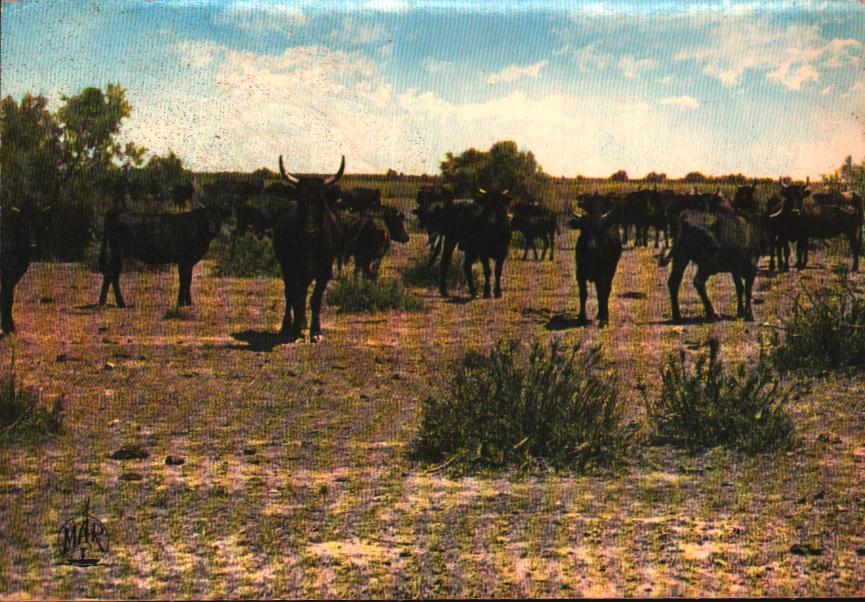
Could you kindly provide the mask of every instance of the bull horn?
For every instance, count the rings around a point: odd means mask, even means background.
[[[605,213],[603,213],[600,217],[601,220],[605,220],[612,214],[612,210],[610,210]]]
[[[509,189],[506,189],[501,192],[501,195],[505,196],[509,193]]]
[[[10,207],[10,208],[12,212],[20,214],[21,213],[21,209],[17,207],[13,206]]]
[[[488,192],[484,189],[479,187],[478,190],[478,192],[482,195],[486,195],[487,193]]]
[[[324,184],[328,187],[335,185],[342,177],[344,172],[345,166],[345,158],[342,154],[341,163],[339,169],[335,175],[325,180]]]
[[[279,157],[279,167],[280,173],[284,179],[293,185],[297,185],[299,183],[299,179],[285,171],[283,161],[282,154]]]
[[[779,217],[782,214],[783,210],[783,203],[782,205],[776,212],[769,215],[768,217],[771,219],[775,219]]]

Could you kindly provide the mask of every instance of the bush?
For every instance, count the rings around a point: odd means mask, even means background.
[[[392,279],[369,280],[356,275],[338,280],[335,286],[328,291],[327,296],[328,303],[339,307],[339,313],[372,313],[393,310],[415,311],[420,309],[422,305],[419,299],[406,290],[400,281]]]
[[[39,403],[39,394],[31,389],[17,386],[14,376],[0,380],[0,441],[7,441],[15,439],[33,440],[40,439],[45,436],[57,434],[62,430],[63,408],[61,400],[56,400],[50,410]]]
[[[213,273],[217,276],[249,278],[261,276],[281,277],[281,269],[279,263],[274,254],[272,241],[268,236],[260,240],[248,232],[236,240],[233,257],[232,254],[232,241],[221,238],[216,239],[212,244],[209,251],[210,257],[214,259]]]
[[[428,266],[428,255],[412,257],[402,275],[403,282],[408,286],[413,286],[431,288],[438,288],[440,271],[440,263],[438,259],[432,266]],[[454,253],[446,275],[448,290],[454,289],[460,286],[467,287],[463,270],[463,260],[460,254]],[[477,263],[471,268],[476,285],[482,290],[483,280],[482,268]]]
[[[709,339],[709,353],[698,356],[692,372],[686,367],[684,351],[667,359],[662,371],[662,387],[659,398],[655,401],[647,400],[647,412],[655,425],[660,440],[693,450],[706,449],[720,445],[750,452],[788,449],[792,443],[793,425],[786,408],[793,394],[792,389],[782,390],[777,376],[762,353],[756,365],[749,367],[741,365],[734,371],[727,371],[718,357],[719,346],[717,339]]]
[[[559,467],[570,467],[583,470],[592,466],[613,464],[625,456],[627,436],[622,424],[622,407],[616,386],[600,370],[602,360],[599,348],[581,351],[578,344],[567,349],[554,339],[548,347],[536,342],[532,344],[527,358],[521,353],[518,342],[498,343],[489,355],[469,351],[458,363],[455,375],[439,398],[427,400],[423,407],[422,430],[416,450],[421,457],[435,462],[445,458],[483,466],[523,465],[537,461]]]
[[[830,371],[865,367],[865,300],[850,281],[846,266],[835,270],[835,282],[814,292],[803,287],[794,300],[792,311],[782,325],[783,341],[776,333],[775,348],[772,360],[781,371],[794,371],[813,374]]]

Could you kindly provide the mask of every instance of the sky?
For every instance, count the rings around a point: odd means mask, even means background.
[[[194,171],[274,169],[281,153],[290,172],[334,172],[345,154],[348,173],[396,171],[435,174],[446,153],[488,148],[497,140],[514,140],[522,150],[531,150],[546,173],[556,176],[607,176],[622,168],[635,178],[654,170],[676,178],[694,170],[709,174],[742,173],[757,176],[817,177],[836,168],[847,155],[865,159],[865,4],[857,1],[571,1],[378,0],[324,3],[226,0],[3,0],[0,95],[18,99],[27,92],[49,96],[55,108],[85,87],[121,83],[134,109],[120,134],[160,155],[171,149]]]

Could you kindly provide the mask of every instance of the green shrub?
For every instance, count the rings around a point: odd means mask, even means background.
[[[662,385],[660,396],[655,400],[647,399],[647,413],[655,425],[658,437],[663,441],[694,450],[706,449],[720,445],[748,452],[757,452],[788,449],[792,443],[793,425],[787,410],[794,389],[783,389],[777,376],[762,352],[755,366],[748,367],[741,365],[729,372],[718,358],[719,345],[717,339],[709,339],[709,353],[698,356],[692,371],[686,366],[684,350],[668,358],[662,370]]]
[[[413,256],[409,261],[408,265],[402,275],[403,282],[408,286],[432,288],[438,288],[440,272],[440,256],[432,266],[428,266],[428,255],[422,256]],[[453,256],[446,275],[448,290],[455,289],[461,286],[467,288],[463,271],[463,260],[461,254],[455,252]],[[475,263],[472,268],[473,275],[476,287],[481,291],[483,287],[483,272],[479,264]]]
[[[435,462],[450,457],[450,461],[458,459],[464,464],[487,466],[539,463],[582,470],[595,466],[612,464],[623,458],[626,450],[629,428],[623,428],[622,407],[617,387],[601,369],[602,360],[599,348],[581,351],[578,344],[567,349],[554,339],[548,346],[533,342],[527,358],[517,342],[499,342],[488,355],[471,350],[458,362],[455,376],[448,381],[438,398],[429,398],[423,407],[422,430],[415,450],[420,457]]]
[[[233,244],[231,240],[220,238],[214,240],[209,251],[210,257],[214,259],[213,273],[217,276],[249,278],[261,276],[281,277],[281,269],[279,263],[274,254],[272,240],[268,237],[264,237],[261,241],[252,234],[247,232]],[[232,246],[234,246],[234,251],[232,256]]]
[[[773,359],[779,370],[816,374],[826,371],[865,367],[865,297],[855,289],[849,278],[846,266],[835,269],[835,282],[811,292],[803,286],[795,298],[792,310],[780,328],[783,336],[776,335]]]
[[[57,398],[50,410],[43,406],[40,402],[38,393],[28,388],[18,386],[13,375],[0,380],[0,441],[21,440],[36,440],[48,435],[53,435],[58,433],[62,430],[63,408],[61,400]]]
[[[372,313],[393,310],[415,311],[420,309],[422,305],[419,299],[406,290],[400,281],[391,279],[368,280],[357,275],[353,275],[339,280],[327,293],[327,303],[338,306],[339,313]]]

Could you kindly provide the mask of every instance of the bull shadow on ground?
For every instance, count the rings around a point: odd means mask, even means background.
[[[719,314],[718,318],[714,320],[708,320],[703,314],[699,315],[684,317],[679,321],[675,321],[671,318],[660,320],[644,322],[636,322],[635,325],[646,326],[680,326],[701,325],[714,323],[731,322],[737,321],[739,319],[734,315]]]
[[[239,332],[232,333],[230,336],[237,341],[244,343],[246,345],[228,345],[227,347],[231,349],[235,349],[258,352],[272,352],[275,347],[290,343],[291,339],[281,336],[279,332],[269,331],[244,330]]]
[[[588,326],[592,322],[578,319],[578,317],[566,311],[555,311],[544,309],[539,309],[526,307],[521,310],[522,315],[532,318],[539,322],[544,324],[544,328],[549,331],[559,331]]]
[[[624,299],[639,300],[646,299],[647,297],[646,293],[639,292],[635,291],[625,291],[627,292],[620,293],[617,297]]]
[[[467,295],[463,295],[455,296],[451,294],[446,298],[445,302],[454,305],[464,305],[469,303],[479,298],[480,297],[474,297]]]

